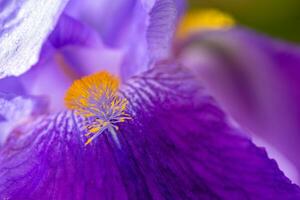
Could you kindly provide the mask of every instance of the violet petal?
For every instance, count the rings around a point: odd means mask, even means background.
[[[43,62],[39,63],[31,68],[31,69],[19,77],[18,78],[21,82],[28,93],[32,95],[41,96],[47,96],[49,99],[49,109],[51,112],[55,111],[59,111],[65,108],[62,100],[67,89],[71,84],[73,80],[79,77],[76,71],[72,71],[64,61],[62,56],[58,54],[54,54],[48,59]]]
[[[99,1],[89,0],[82,1],[78,0],[72,0],[66,9],[65,12],[69,15],[84,22],[94,28],[98,32],[102,39],[105,44],[111,47],[115,47],[124,44],[124,36],[127,36],[128,27],[132,20],[132,16],[136,2],[138,2],[141,0],[113,0],[115,1],[103,0]]]
[[[153,66],[156,61],[166,59],[170,54],[170,50],[174,33],[179,15],[178,6],[174,0],[157,0],[152,3],[147,3],[141,2],[136,5],[134,20],[131,29],[131,33],[127,39],[129,43],[127,49],[123,63],[121,67],[121,74],[124,80],[128,79],[133,75],[137,74]]]
[[[155,62],[169,57],[174,33],[179,16],[183,14],[185,7],[185,2],[182,0],[122,0],[117,0],[112,3],[111,1],[96,1],[88,0],[84,2],[80,1],[72,1],[66,9],[67,14],[83,22],[93,28],[99,33],[103,42],[107,47],[119,49],[122,54],[122,62],[117,71],[118,71],[124,81],[133,75],[152,67]],[[100,58],[86,58],[87,63],[99,63]],[[74,56],[70,61],[76,60],[77,56]],[[106,19],[113,19],[113,23]],[[101,48],[97,54],[101,55]],[[75,49],[75,54],[79,51]],[[82,66],[76,66],[77,69]],[[105,12],[109,9],[109,13]],[[109,65],[105,67],[111,68]]]
[[[300,47],[296,45],[274,39],[244,28],[241,27],[223,31],[214,31],[204,32],[193,37],[186,43],[180,53],[180,59],[197,74],[201,80],[226,111],[243,127],[249,129],[251,133],[262,139],[278,150],[284,156],[295,166],[300,174],[300,162],[298,152],[300,152],[300,136],[299,132],[300,128],[300,91],[298,87],[300,84]],[[299,177],[294,175],[294,179],[299,182]]]
[[[54,30],[51,34],[49,38],[51,43],[55,48],[59,48],[63,47],[67,45],[78,45],[86,47],[96,47],[101,44],[100,40],[96,32],[86,25],[69,16],[65,14],[63,14],[60,18]]]
[[[133,119],[120,124],[118,132],[119,146],[107,131],[88,146],[84,146],[85,139],[82,119],[75,116],[70,112],[65,112],[39,119],[33,123],[22,126],[17,131],[12,133],[8,141],[0,153],[0,197],[11,199],[54,199],[58,200],[111,199],[250,199],[295,199],[300,198],[300,189],[289,181],[279,169],[275,161],[269,159],[265,151],[257,147],[237,129],[230,126],[224,114],[216,105],[212,98],[206,95],[204,90],[187,70],[171,65],[166,66],[158,66],[152,70],[130,80],[124,87],[121,93],[130,101],[129,110]]]
[[[18,124],[23,123],[31,118],[47,112],[47,107],[48,101],[44,97],[22,96],[17,96],[12,94],[0,93],[0,147],[6,139],[8,135]]]

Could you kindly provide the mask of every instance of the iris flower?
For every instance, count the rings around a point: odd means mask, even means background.
[[[264,148],[256,146],[245,129],[233,122],[232,118],[219,107],[220,103],[210,96],[211,92],[202,85],[209,85],[198,73],[199,63],[193,65],[185,61],[182,49],[176,59],[172,53],[172,41],[177,22],[184,10],[184,2],[171,0],[135,1],[73,1],[68,2],[57,0],[51,2],[28,0],[26,1],[0,1],[1,15],[0,49],[1,91],[1,134],[2,142],[0,152],[0,199],[24,200],[29,199],[90,199],[263,199],[300,199],[300,188],[291,182],[279,168],[275,160],[269,158]],[[63,108],[64,101],[68,109]]]

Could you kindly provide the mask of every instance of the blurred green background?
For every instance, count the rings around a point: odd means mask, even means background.
[[[300,43],[300,0],[190,0],[189,9],[193,10],[201,8],[217,8],[222,11],[224,11],[233,16],[237,23],[247,26],[258,31],[263,32],[272,36],[275,37],[295,42]]]

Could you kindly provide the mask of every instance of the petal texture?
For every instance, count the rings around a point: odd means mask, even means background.
[[[62,100],[64,96],[65,91],[71,84],[74,79],[79,77],[76,71],[69,67],[69,65],[64,61],[63,57],[59,53],[55,54],[51,54],[41,62],[41,59],[38,63],[25,73],[21,75],[18,79],[22,84],[28,94],[39,96],[46,96],[49,100],[49,111],[53,112],[54,111],[61,111],[64,107]]]
[[[170,54],[170,50],[174,33],[179,16],[184,12],[185,6],[185,2],[181,0],[115,0],[113,3],[107,0],[101,1],[96,1],[88,0],[84,2],[80,1],[72,1],[65,11],[69,15],[84,22],[95,29],[99,34],[104,44],[110,47],[122,49],[124,56],[119,72],[125,81],[130,77],[153,66],[156,61],[166,59]],[[110,12],[106,12],[109,8]]]
[[[300,136],[299,132],[300,128],[300,93],[298,87],[300,83],[300,47],[281,41],[277,41],[273,39],[243,28],[237,28],[226,31],[212,31],[200,34],[190,39],[185,45],[179,56],[182,62],[193,70],[225,110],[242,126],[274,147],[298,168],[298,175],[300,174],[300,162],[298,153],[300,150]],[[294,176],[294,181],[298,177]]]
[[[27,93],[26,92],[23,86],[20,81],[17,77],[8,77],[0,80],[0,93],[11,93],[19,95],[23,95]]]
[[[31,0],[20,0],[22,1],[14,0],[11,1],[7,0],[0,1],[0,44],[1,48],[0,53],[0,78],[12,75],[16,76],[22,74],[38,61],[40,51],[43,43],[54,26],[60,14],[64,8],[68,0],[56,0],[51,2],[43,0],[39,1]]]
[[[176,2],[172,0],[157,0],[152,2],[141,1],[136,4],[134,20],[132,24],[131,31],[128,37],[128,43],[124,60],[121,69],[121,74],[124,80],[125,80],[132,76],[152,67],[155,62],[167,58],[170,54],[170,50],[174,33],[179,15],[179,6],[177,6]]]
[[[224,114],[198,84],[188,72],[175,66],[161,66],[130,80],[121,92],[130,102],[129,108],[133,119],[120,124],[117,134],[119,143],[115,142],[109,132],[105,133],[89,146],[84,146],[84,132],[82,120],[69,112],[63,112],[49,117],[41,118],[33,123],[21,127],[13,133],[0,153],[0,197],[14,199],[76,199],[131,199],[257,199],[296,199],[300,197],[300,189],[288,180],[278,168],[275,161],[269,159],[263,149],[258,148],[238,130],[229,126]]]
[[[85,1],[75,0],[70,2],[67,7],[65,11],[67,14],[88,24],[96,30],[99,34],[106,45],[115,47],[125,42],[123,38],[127,35],[128,27],[132,21],[135,3],[140,1],[138,0],[117,0],[113,1],[105,0],[99,1],[87,0]],[[107,12],[108,9],[111,12]]]
[[[60,48],[69,45],[78,45],[86,47],[95,47],[101,44],[97,34],[96,32],[86,25],[69,16],[65,14],[63,14],[60,18],[57,25],[54,30],[51,34],[49,38],[52,45],[56,48]]]
[[[33,117],[47,112],[47,101],[45,98],[39,97],[19,96],[2,93],[0,93],[0,147],[6,139],[8,135],[16,125],[28,120],[30,121],[30,117]]]

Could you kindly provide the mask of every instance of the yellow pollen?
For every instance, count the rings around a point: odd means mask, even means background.
[[[85,144],[88,144],[99,135],[101,135],[106,129],[114,135],[116,134],[115,130],[119,130],[117,124],[123,122],[128,119],[131,119],[130,115],[126,113],[126,110],[128,102],[126,99],[118,95],[118,90],[120,82],[118,78],[105,71],[103,71],[98,73],[87,76],[75,81],[71,86],[66,93],[65,98],[65,104],[68,109],[76,111],[75,113],[84,117],[87,124],[85,128],[89,132],[84,136],[89,137]]]
[[[215,9],[200,9],[202,10],[197,10],[188,12],[182,19],[177,32],[177,36],[181,38],[194,33],[197,32],[205,30],[210,30],[227,29],[232,27],[235,25],[235,21],[233,17],[219,10]]]

